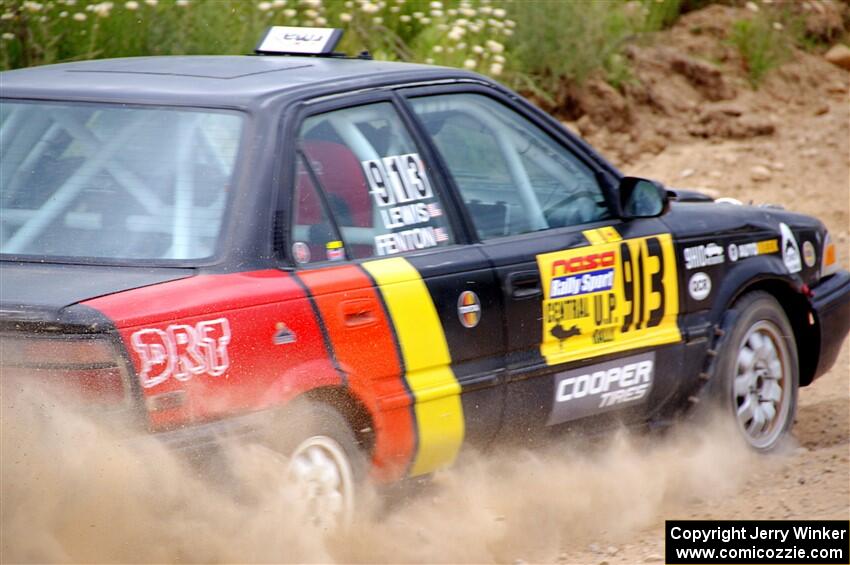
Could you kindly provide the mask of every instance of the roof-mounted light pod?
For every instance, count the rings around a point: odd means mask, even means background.
[[[255,53],[263,55],[297,55],[334,56],[334,51],[342,36],[344,30],[336,28],[312,28],[304,27],[272,26],[266,32],[255,49]]]

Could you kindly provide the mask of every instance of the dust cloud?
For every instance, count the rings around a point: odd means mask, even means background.
[[[616,541],[697,500],[733,495],[754,463],[754,456],[721,426],[682,427],[663,437],[632,435],[624,431],[578,445],[568,440],[539,449],[500,448],[486,454],[469,454],[453,469],[435,474],[431,481],[403,494],[369,491],[351,529],[328,536],[306,525],[305,513],[293,488],[286,485],[286,458],[260,445],[225,445],[220,463],[199,468],[150,437],[134,436],[116,422],[94,418],[41,391],[29,390],[2,400],[0,472],[0,559],[5,562],[474,562],[553,561],[562,549],[583,546],[600,538]]]

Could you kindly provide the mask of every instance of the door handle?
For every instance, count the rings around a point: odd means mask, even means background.
[[[377,304],[375,301],[367,299],[355,299],[342,302],[341,307],[344,324],[349,327],[359,327],[371,325],[378,322],[376,314]]]
[[[508,289],[512,299],[521,300],[537,297],[542,295],[541,279],[538,271],[534,270],[522,271],[513,272],[508,275]]]

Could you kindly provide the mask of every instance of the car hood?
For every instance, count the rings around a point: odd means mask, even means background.
[[[678,238],[702,237],[713,234],[731,235],[761,232],[778,233],[779,223],[787,223],[793,230],[818,231],[823,229],[822,223],[813,217],[787,211],[780,208],[765,206],[752,206],[710,202],[673,202],[668,213],[661,217]]]
[[[145,286],[176,280],[192,276],[195,270],[184,268],[153,268],[10,262],[0,263],[0,322],[28,322],[79,323],[81,311],[69,308],[81,302],[98,297]]]

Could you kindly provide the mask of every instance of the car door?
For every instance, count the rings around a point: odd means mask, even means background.
[[[437,151],[496,272],[503,293],[506,339],[507,396],[504,424],[507,433],[581,421],[585,424],[645,418],[650,409],[673,392],[681,354],[677,317],[679,309],[678,282],[673,241],[662,221],[652,218],[622,221],[614,217],[613,195],[599,182],[605,175],[579,148],[571,148],[505,99],[483,89],[460,91],[449,89],[426,96],[411,95],[410,104]]]
[[[463,445],[487,443],[498,431],[503,405],[503,353],[502,302],[495,276],[485,254],[477,247],[467,245],[429,158],[407,126],[391,94],[376,94],[314,106],[298,124],[290,228],[282,248],[314,303],[325,331],[327,346],[348,389],[369,408],[375,425],[375,464],[390,476],[425,474],[451,462]]]

